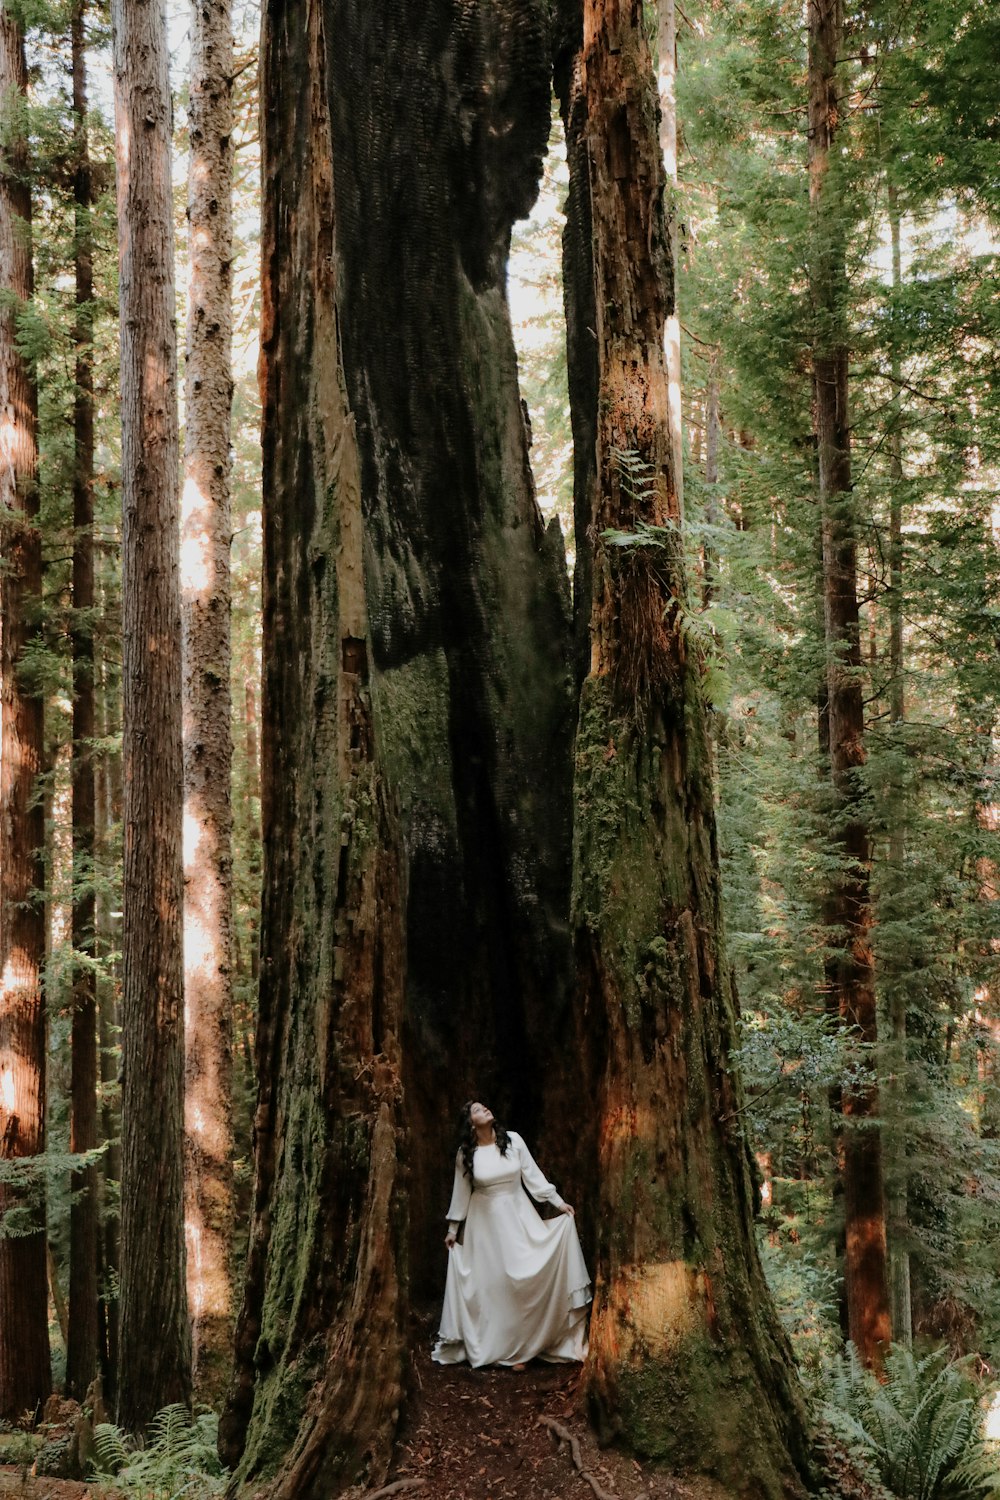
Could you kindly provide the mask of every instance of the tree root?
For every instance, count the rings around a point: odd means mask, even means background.
[[[397,1480],[373,1492],[365,1492],[362,1500],[388,1500],[389,1497],[401,1494],[407,1491],[413,1491],[424,1488],[428,1482],[426,1478],[417,1477]]]
[[[541,1424],[550,1430],[559,1444],[566,1443],[570,1449],[574,1465],[582,1479],[589,1484],[597,1500],[619,1500],[613,1492],[605,1490],[591,1471],[584,1466],[579,1440],[567,1427],[553,1418],[540,1417]]]

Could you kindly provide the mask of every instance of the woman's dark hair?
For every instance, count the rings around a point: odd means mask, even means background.
[[[471,1109],[476,1100],[467,1101],[460,1112],[458,1132],[459,1138],[459,1147],[462,1157],[464,1169],[470,1181],[474,1183],[474,1173],[473,1166],[474,1152],[478,1143],[476,1131],[471,1119]],[[494,1118],[493,1125],[497,1147],[502,1155],[506,1155],[510,1142],[508,1131]]]

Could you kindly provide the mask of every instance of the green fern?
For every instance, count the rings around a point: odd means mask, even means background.
[[[1000,1488],[1000,1472],[984,1440],[977,1389],[959,1363],[950,1361],[944,1347],[920,1358],[903,1346],[894,1346],[886,1360],[883,1383],[863,1367],[852,1344],[841,1358],[834,1362],[828,1373],[824,1414],[833,1429],[872,1466],[883,1483],[900,1500],[978,1500]]]
[[[133,1448],[124,1434],[112,1424],[100,1424],[95,1431],[95,1446],[101,1475],[112,1476],[114,1494],[135,1494],[145,1500],[180,1500],[184,1497],[223,1495],[228,1477],[217,1456],[217,1417],[209,1411],[193,1416],[183,1405],[173,1405],[165,1408],[153,1418],[145,1446]]]

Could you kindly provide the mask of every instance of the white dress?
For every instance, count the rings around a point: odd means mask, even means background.
[[[526,1194],[559,1207],[564,1201],[541,1173],[520,1136],[511,1131],[506,1156],[493,1144],[474,1149],[474,1188],[466,1173],[460,1151],[457,1156],[452,1200],[448,1212],[449,1228],[454,1231],[465,1220],[463,1242],[452,1247],[449,1256],[443,1311],[433,1358],[442,1365],[467,1361],[471,1366],[522,1364],[535,1357],[553,1361],[583,1360],[587,1352],[587,1304],[591,1298],[590,1281],[572,1215],[543,1220]]]

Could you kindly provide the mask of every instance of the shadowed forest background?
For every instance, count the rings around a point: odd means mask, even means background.
[[[0,1],[0,1477],[48,1473],[120,1493],[291,1496],[581,1494],[657,1497],[833,1495],[955,1500],[1000,1493],[1000,849],[1000,412],[997,408],[1000,18],[984,0],[692,0],[268,0]],[[587,1364],[567,1379],[533,1368],[516,1378],[431,1367],[458,1106],[485,1098],[574,1205],[596,1291]],[[523,1458],[489,1449],[461,1403],[484,1400],[483,1431],[517,1427]]]

